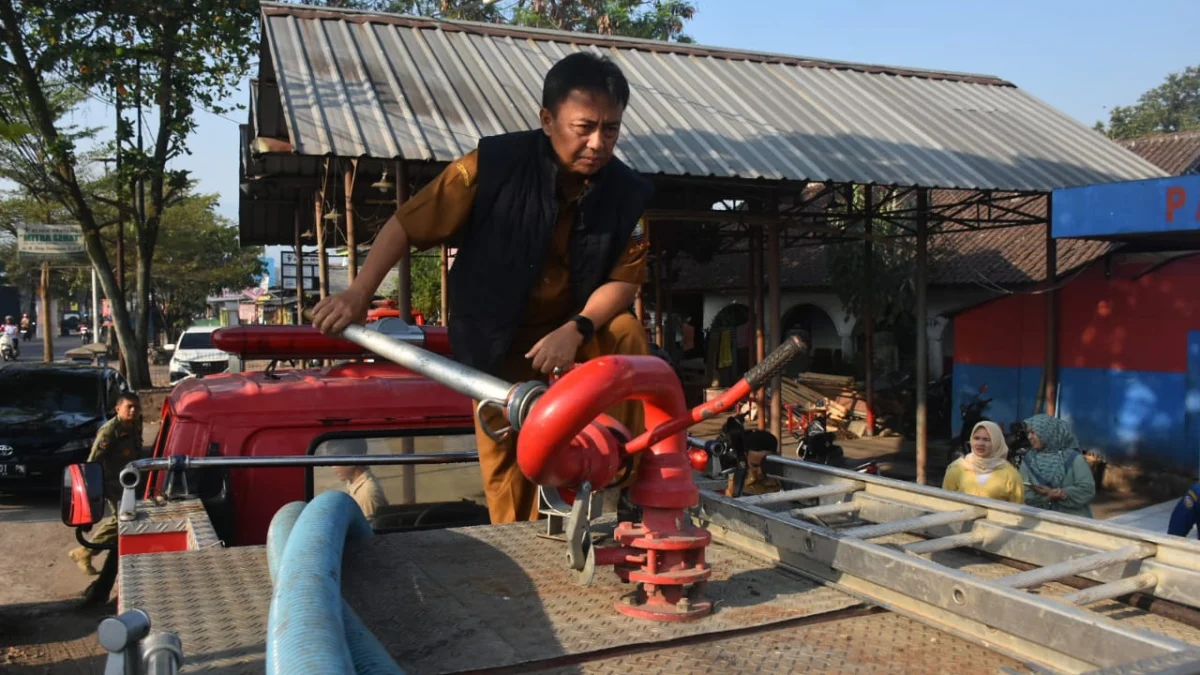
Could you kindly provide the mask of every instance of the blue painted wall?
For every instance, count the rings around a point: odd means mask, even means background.
[[[1085,447],[1103,450],[1113,460],[1138,457],[1171,466],[1191,469],[1197,466],[1200,455],[1200,418],[1200,331],[1190,334],[1189,352],[1196,355],[1189,362],[1189,373],[1126,371],[1092,368],[1060,368],[1060,390],[1058,408],[1062,417],[1069,420],[1079,440]],[[984,414],[1005,426],[1033,414],[1041,375],[1041,368],[956,364],[954,370],[954,410],[972,397],[982,383],[988,386],[986,396],[994,400]],[[955,416],[954,434],[961,429],[961,418]]]

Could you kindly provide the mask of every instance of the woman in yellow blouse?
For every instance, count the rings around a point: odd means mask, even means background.
[[[1024,504],[1024,493],[1022,477],[1017,469],[1007,461],[1008,448],[1000,428],[995,422],[985,421],[974,426],[971,437],[971,453],[953,462],[947,469],[942,488],[971,495]]]

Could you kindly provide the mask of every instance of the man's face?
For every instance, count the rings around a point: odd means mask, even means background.
[[[606,94],[573,89],[566,99],[561,102],[555,111],[543,108],[540,113],[543,130],[549,138],[561,166],[569,172],[585,175],[593,175],[610,161],[618,138],[624,109]]]
[[[116,405],[116,413],[118,418],[123,422],[128,423],[132,423],[136,417],[139,407],[137,404],[127,399],[123,399]]]
[[[349,483],[354,477],[354,468],[347,466],[334,466],[334,472],[338,479]]]

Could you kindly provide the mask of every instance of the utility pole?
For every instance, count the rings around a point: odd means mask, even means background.
[[[45,363],[53,363],[53,344],[52,332],[54,323],[53,318],[53,312],[50,306],[50,266],[48,260],[43,260],[41,270],[40,295],[41,299],[43,316],[39,317],[43,330],[43,358]]]

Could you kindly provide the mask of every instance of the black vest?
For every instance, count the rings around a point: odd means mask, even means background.
[[[534,284],[538,281],[558,215],[557,182],[559,169],[548,139],[541,129],[482,138],[478,147],[477,191],[470,220],[458,238],[458,250],[449,276],[450,340],[456,361],[494,375],[508,350]],[[579,205],[579,215],[570,233],[570,283],[573,304],[581,310],[591,294],[608,280],[608,276],[626,246],[653,193],[651,183],[614,157],[592,180]]]

